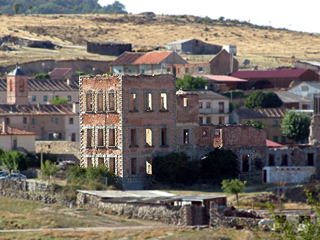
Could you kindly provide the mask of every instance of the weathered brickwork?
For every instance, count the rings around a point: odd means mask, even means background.
[[[148,76],[144,75],[134,76],[125,75],[121,76],[98,76],[92,77],[84,77],[80,78],[80,104],[81,154],[81,164],[84,166],[104,164],[112,170],[125,181],[129,179],[143,177],[146,173],[148,164],[151,164],[151,160],[153,156],[174,151],[176,144],[176,115],[175,78],[171,75],[166,75]]]

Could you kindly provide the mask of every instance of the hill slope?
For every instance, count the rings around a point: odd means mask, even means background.
[[[74,44],[85,45],[86,41],[124,41],[141,47],[146,46],[163,46],[167,43],[178,40],[185,39],[196,38],[209,43],[224,45],[231,44],[237,45],[238,52],[237,57],[240,63],[244,59],[248,59],[260,68],[291,65],[294,60],[307,60],[320,61],[320,35],[286,30],[267,27],[255,26],[245,22],[233,21],[221,21],[191,16],[178,16],[160,15],[149,18],[145,16],[125,14],[126,15],[104,14],[73,14],[71,15],[26,15],[0,16],[0,32],[4,35],[10,34],[16,36],[42,39],[62,44]],[[211,56],[187,56],[188,61],[207,61]],[[2,52],[2,57],[10,58],[10,56]],[[84,51],[78,55],[81,57],[85,56]],[[17,53],[15,58],[20,57]]]
[[[14,14],[13,5],[17,2],[21,5],[18,13],[33,14],[60,14],[83,13],[93,13],[91,12],[100,13],[126,13],[124,5],[117,1],[112,4],[103,7],[98,4],[98,0],[45,0],[47,1],[39,0],[0,0],[0,13],[5,14]]]

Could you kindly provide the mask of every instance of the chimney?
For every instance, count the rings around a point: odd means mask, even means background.
[[[4,120],[2,124],[2,133],[8,133],[8,130],[6,121]]]
[[[73,105],[73,113],[79,113],[79,102],[74,102],[72,103]]]

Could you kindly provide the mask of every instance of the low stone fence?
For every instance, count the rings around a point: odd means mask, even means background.
[[[101,198],[93,195],[83,193],[79,192],[77,196],[76,204],[80,206],[85,205],[92,208],[96,208],[107,213],[111,213],[119,215],[124,215],[128,217],[133,217],[142,219],[155,220],[163,222],[167,224],[183,225],[184,226],[188,225],[192,225],[191,218],[187,216],[187,212],[192,212],[188,209],[192,206],[185,206],[177,210],[173,210],[166,206],[162,206],[150,205],[119,203],[113,203],[103,202]]]
[[[67,197],[64,197],[59,194],[55,194],[52,186],[47,184],[35,182],[31,182],[5,179],[0,179],[0,196],[13,198],[18,199],[24,199],[45,202],[43,203],[53,204],[57,203],[64,204],[69,204],[70,202]]]
[[[212,227],[216,227],[220,226],[229,227],[242,226],[248,228],[253,228],[257,227],[259,222],[262,218],[258,217],[253,217],[255,218],[249,217],[228,217],[224,215],[224,210],[223,208],[219,208],[219,206],[213,202],[211,202],[210,205],[209,216],[210,214],[210,226]]]

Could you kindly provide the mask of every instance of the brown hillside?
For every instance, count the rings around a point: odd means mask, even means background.
[[[9,35],[41,39],[67,45],[74,44],[85,45],[86,41],[124,41],[140,47],[160,46],[173,41],[184,39],[196,38],[210,43],[223,45],[232,44],[237,45],[238,52],[237,57],[241,63],[243,59],[249,59],[260,68],[267,67],[285,66],[291,65],[293,60],[311,60],[320,61],[320,35],[276,29],[259,27],[237,21],[229,22],[221,22],[190,16],[176,16],[160,15],[148,19],[144,16],[130,15],[94,15],[0,15],[0,31],[2,35]],[[47,58],[54,58],[58,59],[79,57],[88,58],[110,59],[110,58],[93,54],[87,54],[85,49],[66,52],[56,50],[39,52],[35,55],[21,51],[14,54],[0,53],[0,65],[7,65],[17,61],[26,61]],[[207,58],[192,58],[193,61],[207,60]]]

